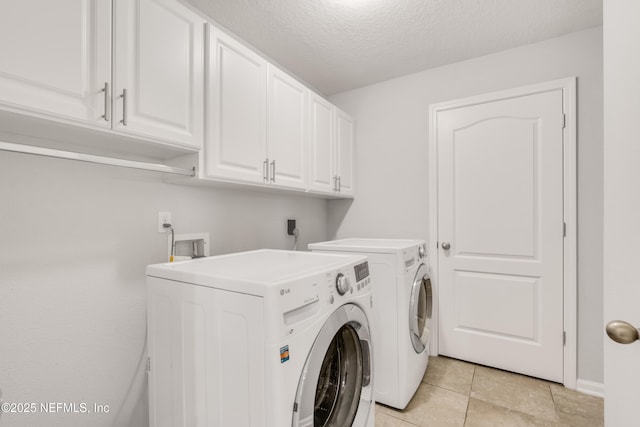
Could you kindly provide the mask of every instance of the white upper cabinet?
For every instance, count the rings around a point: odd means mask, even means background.
[[[353,156],[354,152],[354,124],[353,119],[324,99],[317,95],[312,93],[310,97],[309,107],[310,111],[310,122],[309,191],[340,196],[354,196]]]
[[[205,150],[205,173],[208,177],[257,182],[266,182],[269,166],[266,151],[266,97],[267,63],[263,58],[209,24],[208,92],[207,143]]]
[[[310,91],[309,104],[309,147],[310,151],[309,160],[309,190],[327,193],[335,193],[337,181],[336,182],[334,155],[334,123],[335,107],[323,98]]]
[[[236,180],[290,188],[306,189],[307,89],[297,81],[267,62],[254,52],[214,27],[209,25],[208,92],[208,141],[205,150],[205,175],[212,178]]]
[[[336,155],[335,159],[337,182],[337,191],[342,195],[354,195],[354,172],[353,168],[354,160],[354,123],[352,118],[342,111],[336,108],[336,119],[335,123],[336,127],[336,151]]]
[[[23,0],[3,2],[0,17],[0,109],[50,119],[54,122],[110,129],[137,138],[193,149],[201,148],[203,139],[204,45],[205,20],[175,0]]]
[[[205,20],[175,0],[115,0],[115,29],[113,99],[113,127],[118,131],[156,138],[195,147],[201,147],[203,138],[204,60],[204,36]]]
[[[338,197],[353,195],[353,121],[329,102],[237,40],[208,23],[205,18],[177,0],[16,0],[3,2],[0,8],[0,135],[9,138],[14,135],[20,144],[34,139],[49,141],[54,148],[96,146],[102,152],[130,153],[166,159],[191,153],[199,153],[200,178],[298,190]]]
[[[290,76],[273,66],[269,64],[267,102],[267,157],[269,161],[269,181],[277,185],[303,189],[306,189],[307,155],[307,125],[308,89]]]
[[[0,104],[3,109],[23,113],[49,116],[106,127],[110,126],[103,116],[108,109],[109,94],[102,90],[111,80],[111,0],[67,0],[63,2],[42,0],[3,1],[0,16]]]

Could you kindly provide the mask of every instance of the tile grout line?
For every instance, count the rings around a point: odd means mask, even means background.
[[[559,422],[561,420],[556,401],[554,394],[551,389],[551,384],[547,384],[547,385],[549,388],[549,392],[553,403],[556,416],[558,419]]]
[[[465,412],[465,416],[463,424],[463,427],[466,425],[467,421],[469,408],[471,396],[471,392],[473,387],[473,383],[474,383],[477,366],[474,365],[473,370],[473,372],[470,386],[468,396],[467,402],[467,406]]]

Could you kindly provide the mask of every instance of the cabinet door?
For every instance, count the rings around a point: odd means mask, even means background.
[[[111,79],[111,0],[67,0],[61,1],[39,0],[2,1],[0,19],[0,108],[26,113],[63,118],[108,127],[109,123],[104,119],[107,92],[101,91]]]
[[[209,25],[208,92],[207,144],[205,148],[205,175],[212,177],[257,182],[265,182],[267,169],[266,160],[266,61],[246,47],[212,26]]]
[[[309,140],[309,146],[310,150],[309,159],[309,189],[316,191],[330,193],[335,193],[334,151],[334,106],[330,103],[314,93],[310,92],[309,113],[310,120],[309,129],[310,133]]]
[[[298,188],[306,188],[306,168],[308,90],[304,86],[277,68],[269,65],[267,117],[267,156],[270,162],[269,177],[270,181],[276,185]]]
[[[114,90],[113,94],[114,114],[114,130],[140,135],[193,147],[201,147],[203,136],[204,42],[205,20],[175,0],[115,0],[115,11]]]
[[[343,112],[336,108],[336,174],[338,177],[338,188],[341,195],[354,195],[354,169],[353,165],[354,155],[354,124],[353,119]]]

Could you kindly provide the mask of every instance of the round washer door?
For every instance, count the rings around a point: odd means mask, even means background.
[[[426,264],[421,264],[418,269],[411,288],[409,315],[409,323],[411,342],[416,353],[421,353],[425,350],[429,340],[430,334],[430,328],[432,313],[432,287]]]
[[[334,312],[325,323],[317,336],[305,363],[296,393],[292,427],[337,427],[352,426],[357,427],[366,426],[372,403],[372,364],[371,337],[367,318],[364,312],[356,304],[345,304]]]

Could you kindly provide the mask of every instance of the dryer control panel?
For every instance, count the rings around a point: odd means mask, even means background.
[[[414,266],[426,258],[426,244],[421,244],[409,248],[403,251],[403,256],[404,266],[407,270]]]

